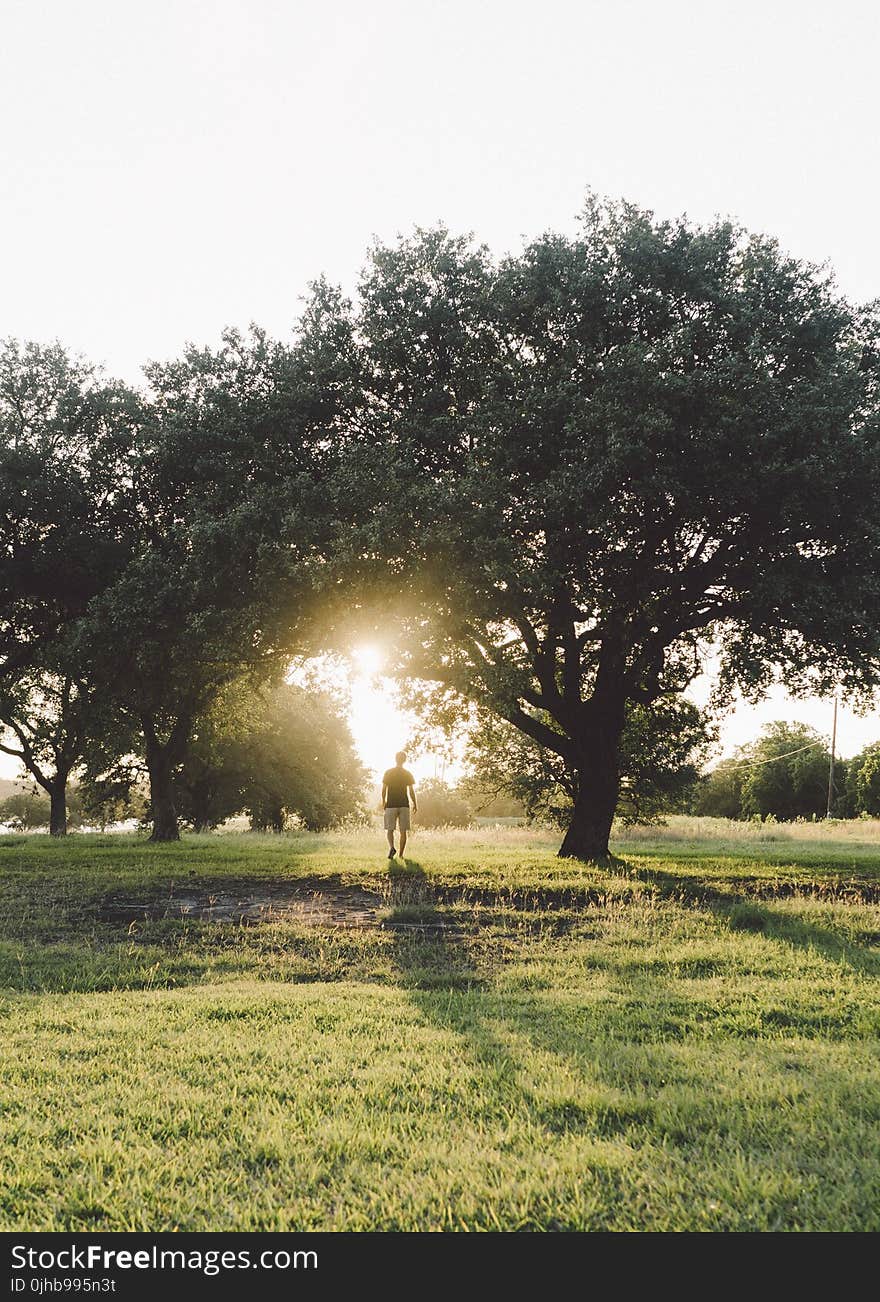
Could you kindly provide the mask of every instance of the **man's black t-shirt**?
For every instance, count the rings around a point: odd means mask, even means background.
[[[385,808],[401,808],[409,806],[407,787],[414,785],[414,777],[410,772],[399,766],[387,770],[383,776],[383,784],[387,789]]]

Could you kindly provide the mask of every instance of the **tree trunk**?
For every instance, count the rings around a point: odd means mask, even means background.
[[[272,811],[270,818],[272,830],[279,833],[284,831],[286,819],[285,811],[279,808]]]
[[[154,842],[165,842],[176,841],[180,839],[172,776],[173,766],[167,746],[147,738],[146,756],[150,782],[150,800],[153,828],[150,840]]]
[[[190,796],[193,828],[196,833],[205,833],[212,831],[212,821],[210,815],[210,805],[211,791],[208,782],[196,782],[190,790]]]
[[[571,857],[589,861],[607,859],[609,855],[609,838],[618,802],[620,786],[619,751],[624,717],[622,708],[596,719],[581,747],[582,759],[579,769],[578,791],[575,799],[570,823],[558,854],[562,857]]]
[[[617,779],[613,785],[613,792],[603,788],[603,784],[592,785],[583,779],[573,807],[571,819],[558,855],[591,861],[607,859],[609,855],[609,838],[617,803]]]
[[[50,834],[55,837],[67,836],[67,821],[66,780],[58,779],[49,787],[50,805]]]

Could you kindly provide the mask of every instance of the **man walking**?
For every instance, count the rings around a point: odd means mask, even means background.
[[[396,853],[394,841],[394,831],[398,822],[400,827],[400,857],[403,858],[410,822],[410,804],[413,813],[417,813],[417,802],[414,787],[414,776],[402,766],[406,758],[406,753],[402,751],[395,754],[396,765],[384,773],[382,781],[382,800],[384,812],[384,824],[389,846],[388,858],[393,859]]]

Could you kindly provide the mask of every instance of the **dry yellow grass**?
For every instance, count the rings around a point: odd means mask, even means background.
[[[740,821],[709,817],[670,815],[661,826],[618,827],[615,838],[626,843],[649,841],[688,842],[737,842],[746,845],[756,845],[788,841],[813,843],[875,844],[880,852],[880,819],[867,819],[778,822]]]

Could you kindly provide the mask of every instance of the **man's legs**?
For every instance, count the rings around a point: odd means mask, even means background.
[[[394,838],[394,834],[392,829],[386,829],[389,848],[393,851],[395,849]],[[402,841],[405,841],[405,835],[402,835]]]
[[[388,859],[395,857],[394,833],[394,829],[397,822],[397,811],[386,808],[384,812],[384,822],[389,848]]]
[[[401,822],[400,842],[399,857],[403,859],[407,838],[407,831],[406,826]]]

